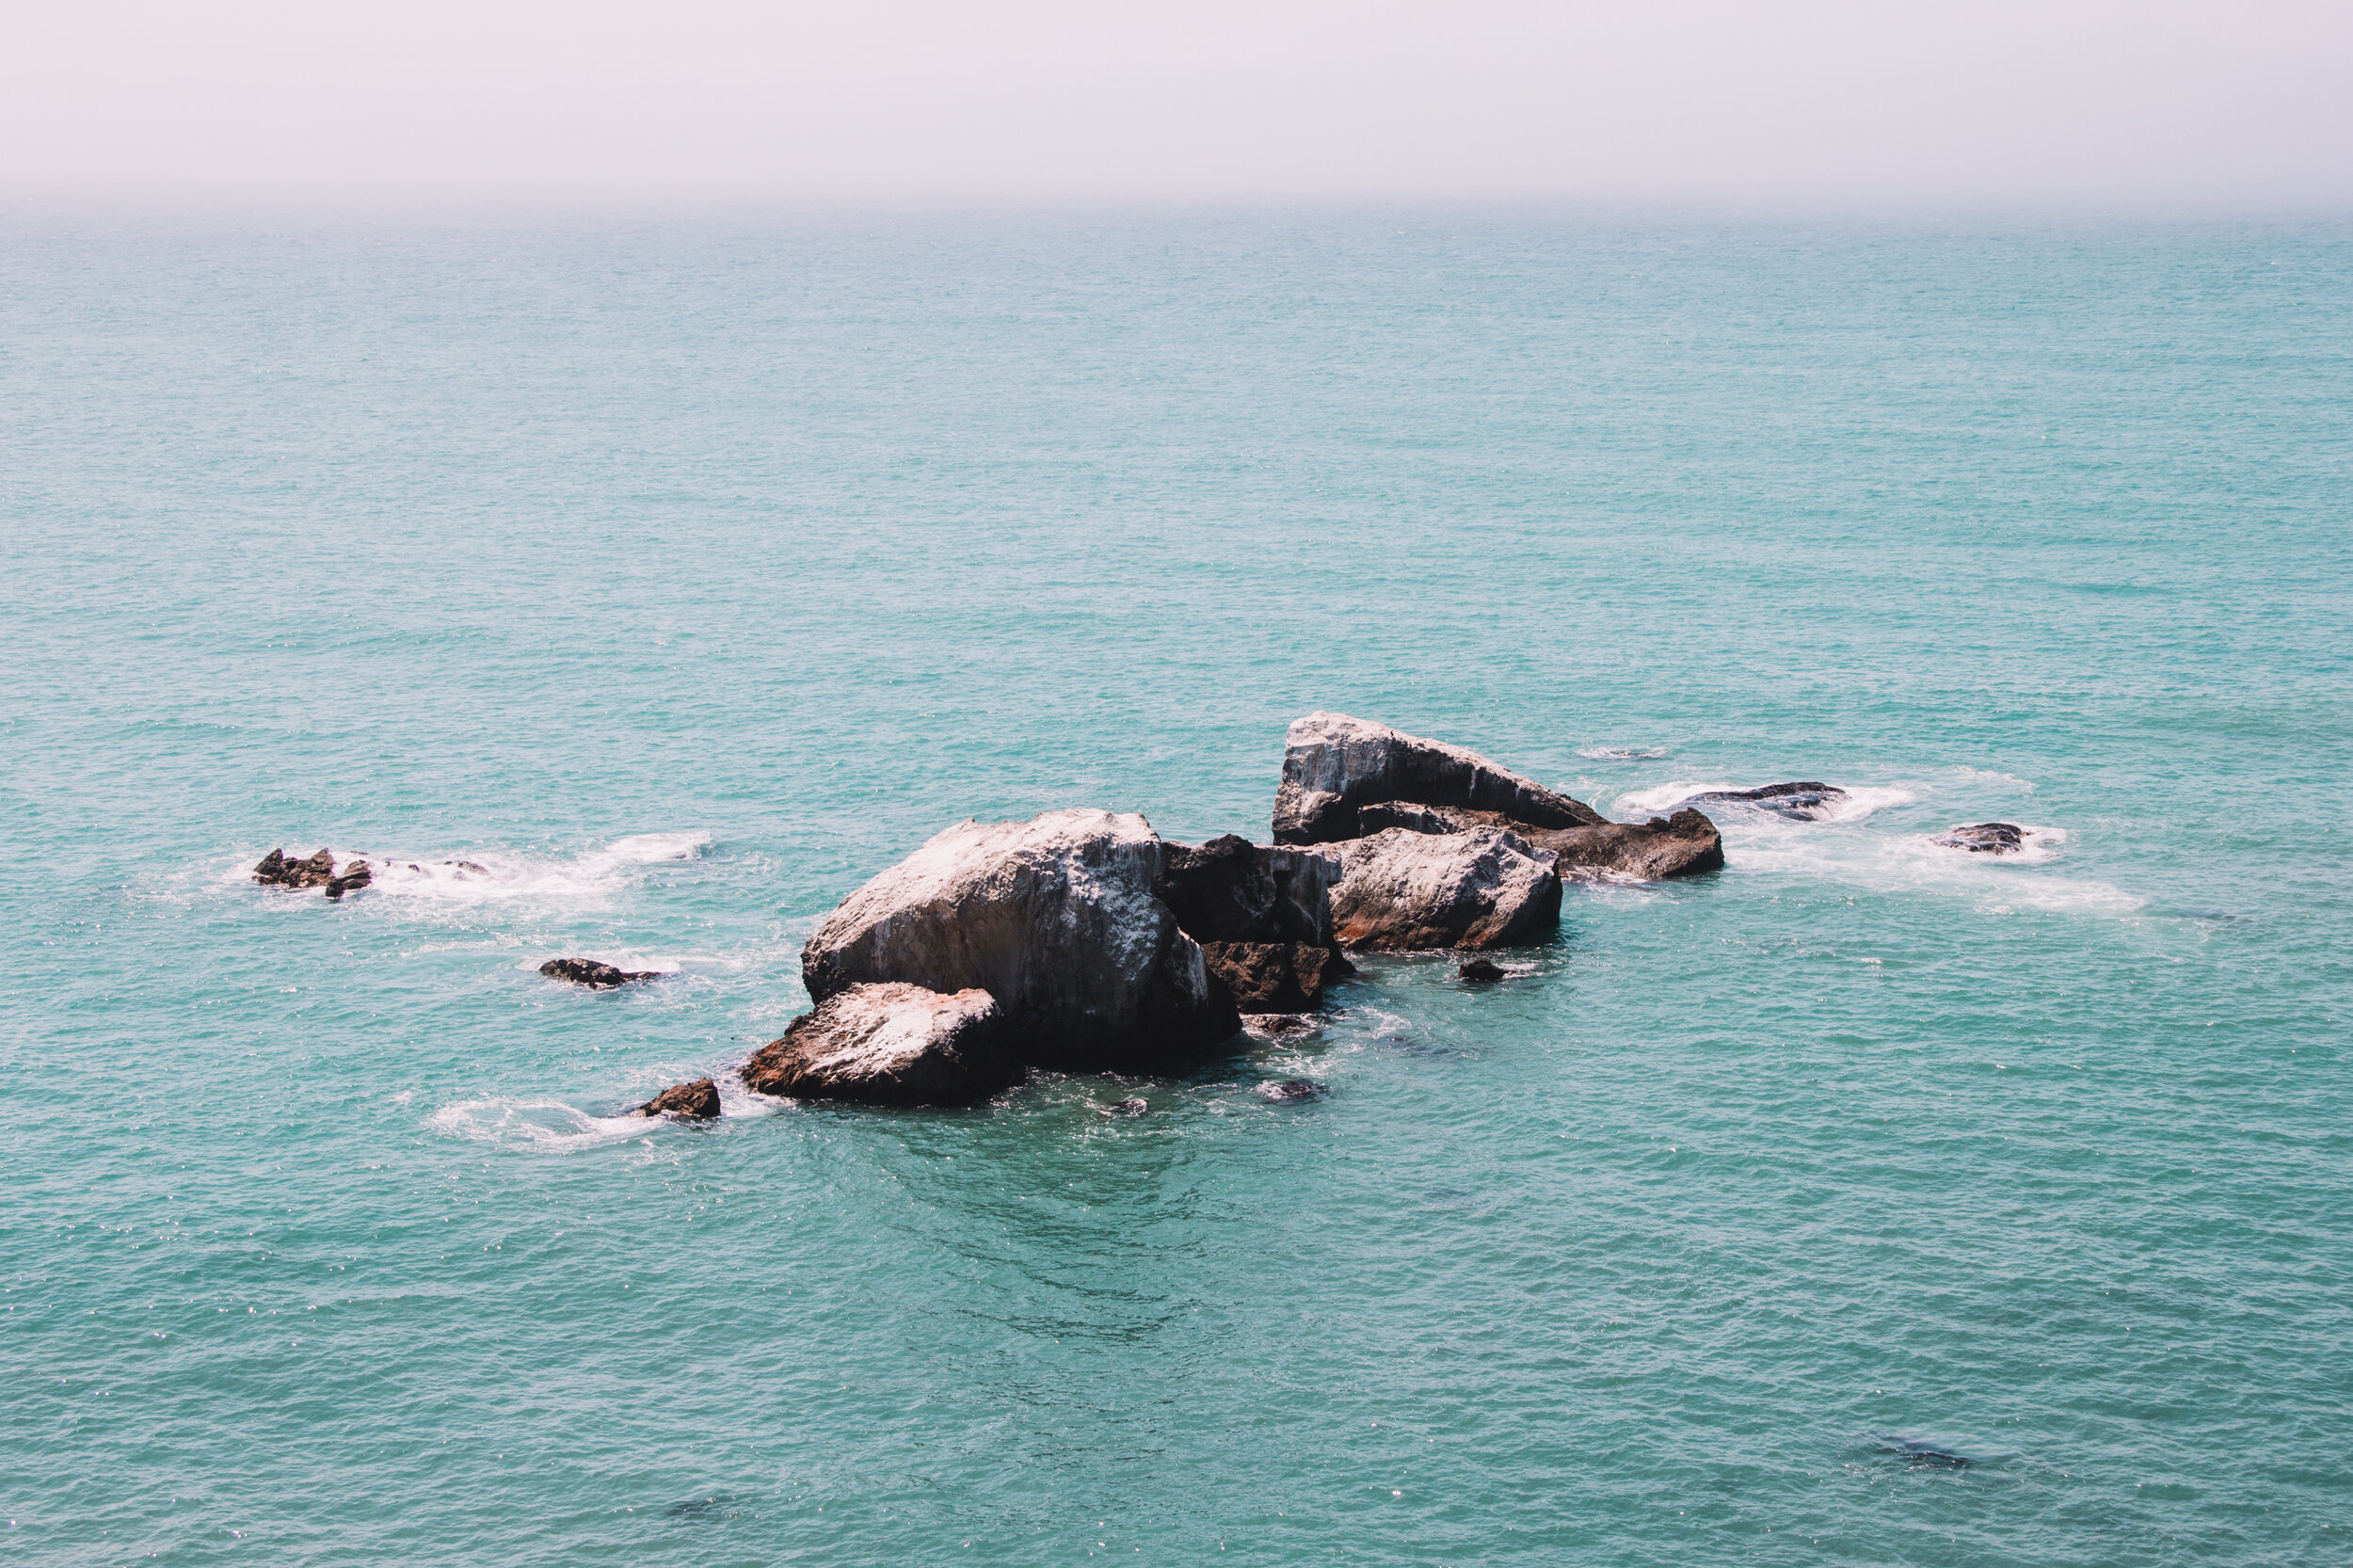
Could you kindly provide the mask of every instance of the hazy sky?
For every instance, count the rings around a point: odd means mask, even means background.
[[[1175,4],[877,0],[832,5],[584,0],[408,0],[368,6],[269,1],[0,0],[0,192],[48,196],[930,199],[1505,196],[1791,205],[2049,205],[2353,208],[2353,3],[1805,3],[1421,4],[1196,0]]]

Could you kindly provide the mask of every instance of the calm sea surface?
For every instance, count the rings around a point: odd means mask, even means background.
[[[1774,227],[1414,212],[338,227],[0,223],[0,1556],[27,1564],[237,1563],[2320,1564],[2353,1560],[2353,227]],[[1570,890],[1561,933],[1482,994],[1433,958],[1369,961],[1319,1037],[1239,1049],[1168,1081],[1045,1077],[981,1110],[904,1113],[729,1099],[712,1129],[611,1120],[664,1083],[729,1067],[802,1009],[798,945],[840,897],[945,824],[1082,804],[1142,811],[1169,837],[1265,832],[1288,720],[1321,706],[1463,743],[1626,817],[1689,786],[1824,778],[1858,792],[1848,820],[1800,825],[1722,811],[1728,869],[1678,886]],[[247,869],[274,845],[413,861],[341,905],[256,888]],[[2047,829],[2027,863],[1970,860],[1928,836],[1989,818]],[[534,972],[570,952],[674,972],[625,994],[577,993]],[[1306,1074],[1328,1100],[1270,1106],[1258,1080]]]

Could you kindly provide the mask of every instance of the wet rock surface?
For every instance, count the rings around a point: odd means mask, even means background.
[[[1305,1079],[1291,1079],[1264,1082],[1258,1085],[1257,1092],[1261,1096],[1274,1103],[1304,1103],[1322,1098],[1329,1093],[1324,1086]]]
[[[2017,824],[1992,822],[1975,824],[1958,825],[1935,837],[1932,841],[1938,844],[1977,854],[1999,856],[2021,854],[2025,846],[2025,830]]]
[[[331,901],[339,901],[347,894],[368,887],[373,879],[372,870],[366,861],[352,861],[339,874],[329,879],[325,888],[325,896]]]
[[[1142,1116],[1149,1112],[1148,1102],[1141,1097],[1130,1097],[1098,1109],[1106,1115],[1123,1117]]]
[[[975,1104],[1022,1080],[1025,1069],[1011,1048],[1010,1024],[997,1000],[985,991],[972,987],[947,994],[903,983],[854,984],[828,997],[750,1059],[741,1073],[746,1087],[764,1095],[904,1106]]]
[[[1240,1032],[1239,1014],[1225,987],[1212,981],[1203,952],[1155,892],[1166,847],[1141,816],[1074,808],[1022,822],[984,824],[969,821],[948,829],[850,895],[820,926],[803,950],[803,981],[820,1002],[860,984],[897,983],[946,993],[976,988],[994,996],[1023,1060],[1070,1070],[1150,1071]]]
[[[1726,803],[1746,805],[1796,820],[1816,821],[1834,815],[1837,808],[1850,798],[1847,790],[1816,780],[1771,784],[1744,790],[1705,792],[1689,797],[1683,804]]]
[[[1330,945],[1333,939],[1327,894],[1342,873],[1337,856],[1293,847],[1256,845],[1239,835],[1226,835],[1197,845],[1166,842],[1153,893],[1171,908],[1182,931],[1199,942],[1296,943]]]
[[[1481,983],[1492,983],[1505,979],[1506,972],[1501,967],[1489,960],[1475,958],[1463,963],[1457,969],[1457,978],[1466,982]]]
[[[1367,806],[1395,802],[1493,811],[1522,824],[1547,827],[1592,825],[1605,821],[1593,808],[1547,789],[1465,748],[1403,733],[1369,721],[1321,711],[1294,721],[1287,734],[1285,758],[1273,812],[1273,836],[1280,844],[1331,843],[1360,838],[1373,831],[1359,822],[1357,813]]]
[[[632,1117],[651,1118],[666,1114],[696,1120],[716,1119],[721,1113],[721,1101],[713,1080],[707,1078],[671,1086],[650,1100],[627,1112]]]
[[[1558,923],[1562,887],[1551,860],[1513,831],[1482,825],[1457,833],[1434,834],[1394,828],[1342,845],[1345,876],[1331,897],[1336,933],[1350,947],[1394,951],[1488,948],[1526,940]]]
[[[656,978],[659,971],[625,971],[610,964],[584,958],[566,957],[548,961],[540,966],[538,971],[543,976],[592,988],[612,988],[630,983]]]

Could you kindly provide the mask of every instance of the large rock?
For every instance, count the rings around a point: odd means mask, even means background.
[[[1241,1029],[1237,1011],[1223,987],[1211,982],[1200,949],[1153,891],[1166,848],[1141,815],[1076,808],[1048,813],[1027,823],[964,823],[944,831],[851,895],[824,921],[803,950],[804,982],[820,1002],[859,984],[902,983],[938,991],[986,990],[1003,1011],[1016,1054],[1029,1061],[1073,1070],[1153,1070],[1190,1050],[1229,1038]]]
[[[1562,888],[1551,856],[1539,853],[1518,834],[1491,826],[1477,826],[1462,832],[1436,834],[1392,828],[1341,846],[1345,875],[1331,896],[1337,934],[1349,946],[1374,949],[1487,948],[1522,941],[1558,922]]]
[[[1478,827],[1500,828],[1518,835],[1539,853],[1551,856],[1560,874],[1570,879],[1624,878],[1659,880],[1720,869],[1724,863],[1721,837],[1713,823],[1698,810],[1686,808],[1643,824],[1605,823],[1563,828],[1536,828],[1513,822],[1499,813],[1402,805],[1366,808],[1359,815],[1370,829],[1397,828],[1429,834],[1456,833]]]
[[[1239,835],[1226,835],[1195,846],[1167,842],[1154,893],[1173,910],[1181,930],[1199,942],[1307,943],[1329,946],[1333,938],[1328,895],[1342,872],[1337,856],[1297,848],[1256,845]]]
[[[274,848],[255,866],[254,878],[257,883],[295,889],[327,887],[335,880],[335,861],[330,850],[323,847],[308,859],[292,859],[285,856],[282,848]]]
[[[986,990],[968,988],[947,994],[906,984],[855,984],[825,999],[751,1059],[741,1073],[745,1085],[758,1093],[801,1098],[828,1098],[888,1105],[960,1105],[975,1103],[1022,1080],[1023,1068],[1009,1048],[1006,1016]]]
[[[1361,808],[1393,802],[1491,811],[1531,827],[1561,827],[1598,824],[1606,820],[1589,807],[1529,780],[1465,748],[1403,734],[1386,727],[1340,714],[1318,711],[1290,725],[1273,816],[1273,836],[1278,843],[1330,843],[1354,839],[1372,831],[1357,820]]]

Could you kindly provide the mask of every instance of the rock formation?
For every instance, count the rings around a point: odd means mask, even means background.
[[[946,994],[909,984],[855,984],[829,996],[753,1057],[742,1070],[744,1084],[760,1094],[904,1106],[972,1104],[1022,1080],[1023,1068],[1012,1051],[1006,1016],[987,991],[971,987]]]
[[[340,873],[328,880],[325,887],[325,896],[330,901],[339,902],[348,892],[356,891],[369,886],[373,879],[371,868],[366,861],[356,861],[347,864]]]
[[[1668,818],[1652,818],[1645,824],[1607,823],[1557,829],[1529,827],[1493,812],[1416,806],[1387,805],[1364,808],[1359,817],[1375,830],[1394,827],[1432,834],[1459,832],[1479,826],[1499,828],[1519,836],[1537,851],[1551,856],[1560,874],[1568,879],[1610,877],[1658,880],[1719,869],[1724,864],[1721,838],[1712,822],[1696,809],[1681,808]]]
[[[658,971],[624,971],[615,966],[591,959],[567,957],[551,960],[540,965],[538,972],[544,976],[593,988],[608,988],[658,976]]]
[[[1505,978],[1505,971],[1492,961],[1481,958],[1475,958],[1465,962],[1458,968],[1457,977],[1465,982],[1486,983],[1497,982]]]
[[[1241,1029],[1237,1010],[1223,987],[1211,982],[1199,944],[1184,934],[1170,907],[1154,895],[1165,847],[1142,816],[1074,808],[1023,822],[952,826],[850,895],[820,926],[803,951],[804,984],[820,1003],[859,984],[900,983],[949,993],[978,987],[996,999],[1022,1060],[1075,1070],[1154,1070],[1193,1049],[1228,1039]]]
[[[1328,1092],[1323,1085],[1303,1079],[1265,1081],[1258,1086],[1258,1093],[1264,1097],[1276,1103],[1302,1103],[1322,1098]]]
[[[257,883],[295,889],[326,887],[335,879],[334,858],[329,849],[322,848],[306,860],[288,859],[282,849],[273,849],[255,866],[254,878]]]
[[[721,1113],[721,1101],[712,1080],[706,1078],[669,1087],[650,1100],[626,1113],[630,1117],[651,1118],[666,1114],[697,1120],[716,1119]]]
[[[1971,853],[1999,856],[2021,854],[2024,847],[2024,830],[2016,824],[1993,822],[1956,826],[1936,837],[1933,841],[1944,846],[1961,849]]]
[[[1320,1007],[1325,984],[1353,970],[1337,948],[1328,894],[1342,873],[1338,856],[1297,848],[1256,845],[1237,835],[1227,835],[1195,846],[1167,842],[1154,893],[1173,911],[1182,931],[1201,945],[1211,977],[1225,985],[1243,1012],[1292,1012]]]
[[[1465,748],[1404,734],[1378,724],[1321,711],[1290,725],[1273,817],[1273,838],[1283,844],[1326,843],[1356,839],[1372,831],[1356,820],[1360,808],[1394,801],[1489,811],[1533,827],[1563,827],[1598,824],[1606,820],[1587,806],[1520,776]]]
[[[1331,896],[1336,933],[1350,947],[1396,950],[1493,947],[1525,939],[1558,921],[1562,888],[1550,856],[1540,853],[1514,832],[1482,824],[1456,833],[1434,834],[1394,828],[1341,845],[1345,875]]]

